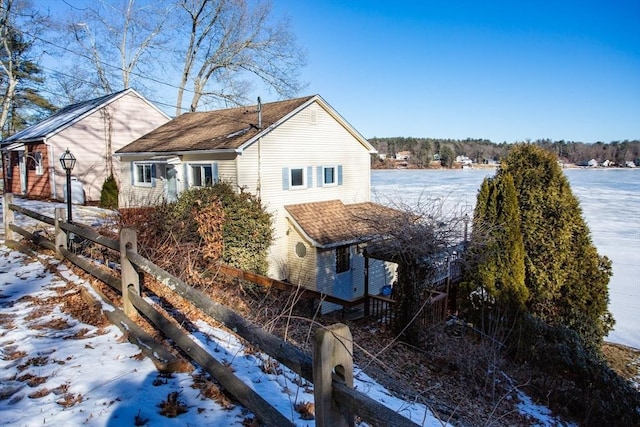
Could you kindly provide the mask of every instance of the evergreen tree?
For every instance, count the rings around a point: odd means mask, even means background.
[[[473,273],[467,280],[467,284],[477,297],[474,302],[476,306],[497,303],[506,309],[518,311],[523,308],[529,296],[529,291],[525,285],[524,247],[520,226],[520,214],[513,179],[508,173],[498,178],[486,178],[480,189],[474,215],[472,245],[469,249],[474,264]]]
[[[534,145],[525,144],[514,147],[503,161],[495,180],[506,180],[511,175],[516,190],[520,216],[520,225],[525,252],[525,283],[530,293],[527,308],[533,314],[551,325],[565,325],[576,331],[590,347],[598,348],[602,339],[613,326],[613,319],[607,310],[608,298],[608,284],[611,274],[611,263],[607,258],[599,255],[591,240],[589,229],[584,220],[580,206],[554,154]]]
[[[42,70],[33,57],[34,38],[25,34],[38,34],[44,24],[45,20],[29,7],[29,3],[16,0],[1,0],[0,5],[0,91],[2,95],[0,103],[0,137],[4,137],[22,129],[32,122],[42,119],[46,115],[55,110],[54,106],[40,94],[44,80],[42,76]]]
[[[104,182],[101,190],[100,203],[100,207],[111,209],[118,209],[118,198],[119,192],[117,183],[114,176],[111,174]]]

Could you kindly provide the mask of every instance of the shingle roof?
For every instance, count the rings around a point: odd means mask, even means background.
[[[47,118],[18,132],[2,141],[3,145],[9,143],[23,141],[27,142],[40,140],[49,137],[62,130],[86,114],[116,99],[121,96],[126,92],[134,91],[131,88],[118,92],[68,106],[61,109]]]
[[[308,203],[284,206],[292,218],[307,236],[318,246],[326,248],[368,240],[375,235],[382,233],[385,224],[388,225],[403,212],[371,202],[366,202],[350,204],[345,204],[338,200]]]
[[[185,113],[143,136],[130,144],[120,149],[116,153],[130,153],[153,152],[157,153],[210,150],[236,149],[282,119],[313,98],[314,95],[282,101],[262,104],[262,130],[257,129],[258,119],[257,106],[240,107],[206,112]]]

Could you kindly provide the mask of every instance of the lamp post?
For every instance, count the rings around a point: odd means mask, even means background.
[[[71,191],[71,171],[74,167],[76,162],[75,156],[67,148],[65,152],[61,155],[60,160],[62,167],[66,173],[66,188],[67,210],[67,222],[70,223],[72,222]]]

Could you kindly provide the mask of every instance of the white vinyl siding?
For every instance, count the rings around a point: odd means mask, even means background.
[[[315,290],[316,282],[316,272],[315,268],[316,258],[316,252],[314,247],[308,242],[303,239],[297,232],[292,229],[287,237],[288,252],[289,256],[286,265],[287,271],[283,278],[289,280],[292,284]],[[302,257],[297,254],[296,249],[300,244],[304,247],[305,255]]]
[[[119,162],[120,169],[118,175],[120,176],[119,207],[123,208],[156,205],[164,200],[166,177],[166,165],[146,162],[131,161],[123,157],[123,161]],[[143,164],[151,165],[152,175],[152,184],[143,185],[134,185],[136,169],[134,165]]]
[[[319,104],[313,103],[243,151],[237,158],[238,164],[238,185],[255,192],[259,187],[261,200],[274,217],[275,242],[271,250],[270,266],[287,259],[287,247],[284,243],[288,227],[284,205],[341,199],[345,203],[370,201],[370,155],[365,147],[324,109]],[[304,190],[292,191],[286,185],[288,169],[293,167],[303,167],[307,169],[307,182]],[[331,167],[335,167],[336,185],[322,186],[317,175],[318,167]],[[282,278],[276,267],[268,272],[273,277]],[[316,117],[315,124],[311,123],[312,110]]]
[[[369,293],[373,295],[379,295],[382,291],[382,287],[386,285],[392,285],[397,276],[396,272],[397,270],[397,264],[374,259],[369,259]]]

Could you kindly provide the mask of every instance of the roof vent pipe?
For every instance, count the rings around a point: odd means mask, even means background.
[[[257,103],[258,121],[258,129],[261,130],[262,128],[262,109],[261,100],[259,96],[257,99]]]

